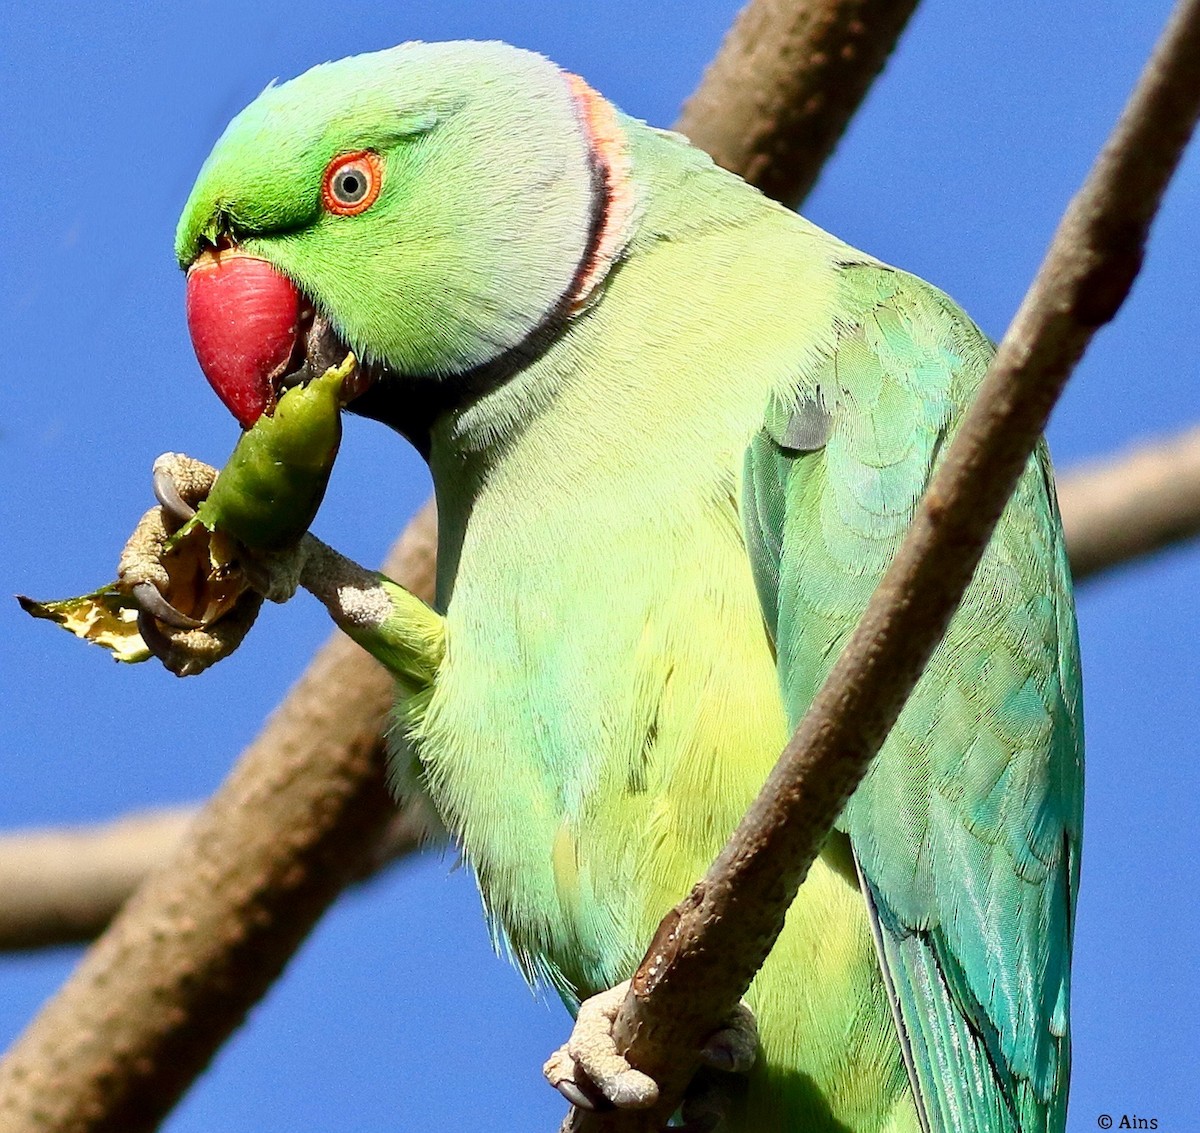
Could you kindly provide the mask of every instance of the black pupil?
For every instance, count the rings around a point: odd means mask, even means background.
[[[339,173],[335,181],[335,187],[338,197],[348,203],[355,203],[363,198],[366,191],[366,180],[359,171],[351,169]]]

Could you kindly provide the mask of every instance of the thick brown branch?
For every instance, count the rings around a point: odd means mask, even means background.
[[[190,807],[134,814],[96,827],[15,832],[0,837],[0,949],[26,949],[95,938],[151,870],[174,854],[196,812]]]
[[[16,831],[0,836],[0,951],[16,951],[90,941],[100,934],[149,875],[174,857],[200,808],[191,806],[133,813],[96,826]],[[398,807],[359,873],[364,879],[388,864],[411,853],[440,836],[440,831],[431,831],[421,805],[403,805]],[[381,738],[377,756],[383,759]]]
[[[190,826],[176,855],[144,884],[0,1064],[0,1131],[113,1131],[133,1133],[154,1128],[278,974],[308,931],[345,885],[361,872],[396,813],[384,782],[378,735],[392,696],[391,680],[358,646],[339,636],[324,648],[213,799]],[[435,535],[432,508],[425,509],[387,565],[395,577],[428,588]]]
[[[617,1035],[632,1063],[658,1080],[664,1095],[656,1110],[602,1115],[573,1110],[564,1127],[573,1130],[658,1130],[665,1125],[694,1069],[694,1053],[737,1003],[771,949],[791,902],[835,820],[884,740],[952,616],[1010,494],[1074,365],[1098,327],[1113,317],[1138,272],[1149,224],[1200,112],[1200,0],[1181,0],[1104,151],[1058,227],[1054,241],[893,562],[857,628],[755,802],[707,874],[664,920],[636,975],[617,1021]]]
[[[738,16],[696,93],[688,101],[675,128],[719,162],[783,203],[795,206],[806,196],[872,83],[882,69],[917,4],[915,0],[754,0]]]
[[[1073,572],[1077,581],[1200,533],[1200,426],[1176,436],[1142,446],[1124,455],[1073,469],[1059,481],[1059,496]]]

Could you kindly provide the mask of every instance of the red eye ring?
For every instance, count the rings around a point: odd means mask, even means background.
[[[372,151],[365,150],[340,155],[332,160],[326,168],[322,185],[322,203],[328,212],[342,216],[352,216],[360,214],[370,207],[378,197],[382,186],[383,163],[378,154]]]

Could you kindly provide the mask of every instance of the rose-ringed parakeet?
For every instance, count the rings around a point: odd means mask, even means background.
[[[490,922],[523,971],[575,1004],[629,977],[661,916],[702,873],[751,800],[828,670],[899,543],[930,473],[991,358],[987,338],[936,288],[857,251],[757,193],[676,137],[629,118],[542,57],[497,44],[415,44],[327,64],[266,91],[230,124],[199,175],[176,233],[196,351],[209,381],[245,426],[350,349],[362,362],[348,409],[387,423],[417,445],[432,469],[440,517],[437,610],[311,541],[298,574],[350,633],[398,675],[393,775],[404,790],[425,790],[475,872]],[[1081,819],[1080,681],[1071,587],[1047,454],[1042,446],[1031,458],[942,645],[799,893],[778,943],[748,994],[762,1040],[756,1066],[734,1086],[726,1128],[745,1131],[1061,1131],[1069,1067],[1069,966]]]

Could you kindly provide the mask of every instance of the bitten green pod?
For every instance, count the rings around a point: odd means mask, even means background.
[[[341,438],[340,396],[343,380],[354,370],[355,360],[349,355],[345,362],[304,386],[288,390],[280,399],[273,415],[260,417],[250,429],[243,433],[208,497],[199,507],[197,517],[209,530],[226,532],[251,550],[275,551],[298,540],[309,527],[323,498]]]

